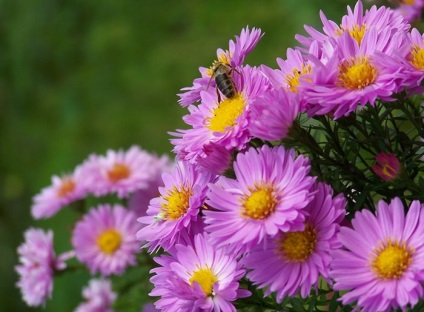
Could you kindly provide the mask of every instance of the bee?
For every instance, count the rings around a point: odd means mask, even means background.
[[[233,80],[232,77],[233,70],[240,74],[236,69],[231,66],[219,61],[215,61],[211,69],[212,73],[208,86],[209,88],[210,81],[215,78],[218,100],[219,103],[221,100],[218,90],[226,97],[229,99],[233,98],[237,92],[237,89]]]

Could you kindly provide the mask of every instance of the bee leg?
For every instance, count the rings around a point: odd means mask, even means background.
[[[216,90],[218,102],[219,104],[221,101],[221,97],[219,91],[219,90],[216,86]]]

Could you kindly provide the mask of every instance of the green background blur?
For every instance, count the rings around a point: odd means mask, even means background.
[[[42,188],[48,186],[52,175],[70,172],[91,153],[105,154],[107,149],[129,148],[134,143],[152,152],[172,154],[167,132],[184,127],[181,117],[187,112],[177,104],[179,89],[192,85],[193,79],[199,77],[198,66],[209,66],[216,57],[216,48],[228,49],[228,42],[246,26],[261,28],[266,33],[246,62],[252,65],[265,64],[276,68],[275,57],[285,57],[286,48],[295,46],[294,36],[298,33],[304,34],[303,24],[320,27],[319,10],[323,10],[329,18],[339,23],[347,4],[354,5],[354,1],[333,0],[329,1],[304,0],[266,1],[197,1],[76,0],[10,0],[0,2],[0,189],[0,311],[40,311],[44,309],[30,309],[24,304],[16,287],[17,276],[13,268],[17,261],[16,248],[23,240],[23,231],[30,226],[52,228],[55,232],[55,249],[58,254],[70,249],[69,235],[75,215],[65,209],[48,221],[33,221],[30,215],[31,200]],[[87,284],[87,274],[83,272],[56,277],[52,300],[47,301],[45,311],[72,311],[81,300],[81,287]],[[140,310],[143,302],[138,302],[136,308]]]

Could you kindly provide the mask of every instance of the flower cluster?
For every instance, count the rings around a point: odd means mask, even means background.
[[[422,309],[424,305],[424,214],[423,109],[418,96],[423,92],[424,64],[424,36],[403,17],[399,9],[373,6],[365,11],[359,0],[337,24],[321,13],[322,31],[305,25],[306,35],[296,35],[300,47],[287,49],[286,58],[277,57],[278,68],[246,65],[245,60],[263,36],[261,29],[245,27],[226,49],[217,49],[217,60],[199,69],[201,76],[179,94],[179,104],[189,111],[183,118],[188,128],[171,132],[175,163],[171,166],[166,157],[158,158],[134,147],[126,152],[108,152],[106,156],[91,156],[70,175],[53,178],[53,185],[34,198],[33,215],[37,218],[50,217],[64,206],[90,195],[98,197],[113,193],[121,200],[131,196],[128,210],[124,205],[101,204],[89,210],[73,227],[72,243],[76,257],[94,276],[124,275],[130,266],[141,265],[135,254],[140,247],[155,254],[151,280],[153,288],[149,295],[157,298],[155,308],[164,311],[233,311],[244,308],[297,311],[306,307],[311,311],[346,311],[346,306],[363,311],[386,311],[411,308]],[[110,282],[104,279],[90,282],[83,294],[86,300],[77,311],[111,310],[117,295],[112,291]],[[49,242],[48,264],[42,268],[49,278],[45,289],[28,303],[39,306],[50,295],[54,271],[60,269]],[[22,261],[20,287],[28,297],[27,260]],[[28,253],[19,250],[25,259]]]
[[[20,276],[17,286],[21,289],[24,300],[31,306],[42,306],[52,294],[54,275],[60,271],[66,270],[65,261],[75,257],[82,265],[86,266],[92,275],[99,274],[103,277],[111,275],[122,275],[128,267],[137,265],[136,256],[140,248],[135,236],[138,229],[137,216],[146,213],[146,207],[141,204],[156,196],[157,188],[161,181],[161,175],[173,167],[167,156],[158,157],[143,150],[136,145],[127,150],[108,151],[106,156],[91,155],[70,174],[52,177],[52,185],[42,190],[34,199],[32,213],[35,219],[52,217],[64,207],[72,208],[82,215],[72,227],[71,239],[72,250],[56,257],[53,248],[53,233],[50,229],[47,233],[40,229],[29,229],[25,234],[25,242],[18,248],[21,264],[15,267]],[[82,293],[87,302],[80,305],[75,311],[113,311],[112,305],[117,295],[111,290],[111,282],[103,278],[99,280],[92,280]],[[120,200],[126,199],[128,204],[113,204],[100,201],[114,194]],[[98,205],[86,209],[83,202],[91,196],[99,201]]]

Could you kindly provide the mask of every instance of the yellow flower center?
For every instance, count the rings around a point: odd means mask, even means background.
[[[378,278],[384,280],[393,279],[397,279],[401,278],[403,274],[408,268],[412,261],[412,257],[414,253],[414,249],[407,247],[405,243],[400,244],[396,241],[393,241],[387,238],[387,242],[382,244],[374,250],[373,260],[371,262],[372,269]]]
[[[415,45],[412,49],[410,55],[409,60],[410,58],[410,63],[415,67],[420,70],[423,70],[424,68],[424,49],[417,45]]]
[[[388,178],[386,179],[393,180],[397,175],[397,173],[393,167],[392,167],[388,164],[384,164],[382,167],[382,173]]]
[[[215,132],[225,132],[227,128],[235,126],[237,118],[243,113],[245,105],[245,99],[241,93],[236,93],[234,97],[230,98],[227,98],[221,102],[220,102],[218,107],[214,109],[213,113],[213,117],[208,118],[208,129]]]
[[[288,262],[302,262],[308,259],[310,255],[314,252],[317,239],[316,235],[316,231],[313,227],[308,224],[305,225],[305,230],[303,231],[290,232],[282,234],[280,238],[277,239],[277,248],[276,253],[280,253],[283,259]]]
[[[242,214],[246,217],[257,220],[261,220],[265,219],[274,212],[277,204],[277,199],[275,198],[274,189],[272,186],[263,185],[263,186],[257,188],[256,190],[252,191],[250,195],[245,195],[242,201],[242,205],[244,209]]]
[[[366,25],[364,23],[361,27],[357,24],[350,29],[347,29],[352,38],[356,40],[359,46],[361,44],[362,40],[367,29]],[[347,30],[341,26],[340,25],[340,29],[336,30],[336,35],[340,36]]]
[[[166,200],[166,203],[162,204],[161,219],[172,221],[179,219],[180,217],[184,215],[189,207],[189,200],[192,195],[191,189],[183,187],[179,190],[175,186],[174,189],[168,192],[167,196],[164,196],[163,199]]]
[[[413,0],[399,0],[400,3],[406,5],[412,5],[416,2]]]
[[[129,177],[131,172],[129,167],[127,165],[119,163],[116,163],[112,166],[114,167],[107,172],[107,176],[110,181],[114,183],[120,180],[125,179]]]
[[[345,62],[339,66],[339,72],[337,85],[349,89],[362,89],[374,83],[377,77],[377,69],[369,63],[369,57],[357,57]]]
[[[69,178],[64,178],[58,190],[57,191],[57,196],[60,198],[62,198],[66,196],[75,189],[76,185],[73,179]]]
[[[108,229],[100,234],[97,240],[97,244],[101,251],[107,254],[112,254],[120,247],[122,239],[122,237],[120,233],[114,229]]]
[[[190,277],[189,281],[191,285],[195,282],[199,283],[199,284],[206,295],[208,296],[212,295],[213,289],[213,284],[217,282],[218,280],[216,276],[211,270],[211,269],[207,267],[198,270],[193,273],[191,279]]]
[[[303,65],[301,70],[300,70],[296,68],[293,69],[292,74],[287,74],[285,79],[287,84],[289,85],[289,89],[291,92],[298,93],[297,88],[299,85],[299,78],[303,75],[311,72],[312,70],[311,66],[309,65]]]

